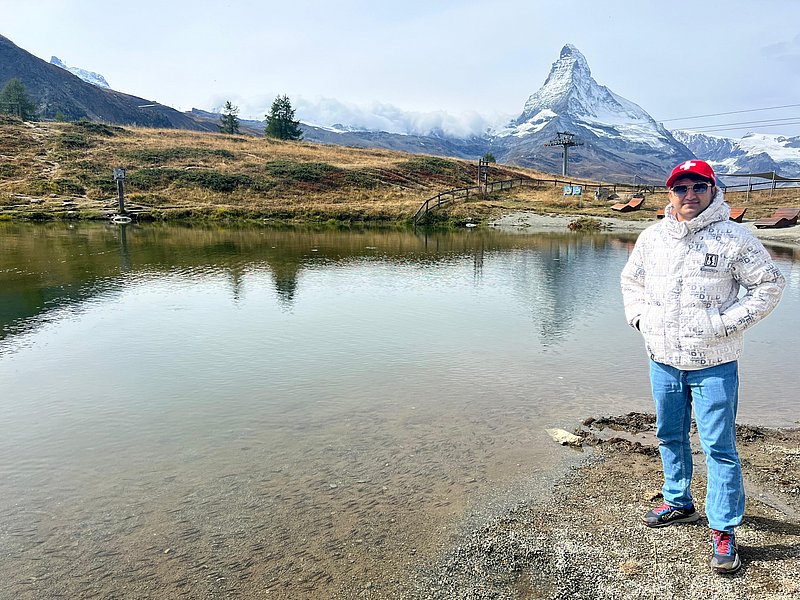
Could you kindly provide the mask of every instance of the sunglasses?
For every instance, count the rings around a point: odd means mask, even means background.
[[[696,183],[691,186],[692,191],[696,194],[703,194],[707,192],[711,184],[704,182]],[[672,186],[671,191],[680,197],[685,196],[688,192],[690,186],[684,185]]]

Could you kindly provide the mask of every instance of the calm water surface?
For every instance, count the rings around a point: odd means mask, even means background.
[[[404,574],[435,557],[473,517],[508,507],[537,493],[534,483],[576,458],[547,438],[545,427],[571,427],[587,416],[651,409],[642,339],[625,325],[617,279],[635,237],[614,235],[526,234],[480,231],[428,235],[403,231],[328,231],[140,226],[1,224],[0,229],[0,567],[0,597],[306,597],[413,596]],[[795,250],[772,249],[789,283],[783,302],[771,317],[750,331],[743,360],[740,421],[772,425],[793,425],[800,411],[794,378],[800,297],[800,271]]]

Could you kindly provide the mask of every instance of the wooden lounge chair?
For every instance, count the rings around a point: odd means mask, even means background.
[[[746,212],[748,208],[737,208],[739,207],[733,208],[733,206],[730,210],[730,220],[732,220],[741,223]],[[664,218],[665,214],[665,209],[662,208],[657,211],[656,218],[660,219]]]
[[[730,215],[729,219],[733,221],[741,223],[746,212],[747,211],[747,207],[730,207]]]
[[[619,203],[615,204],[610,207],[613,210],[621,212],[628,212],[640,209],[644,202],[644,197],[633,197],[626,203]]]
[[[772,216],[756,220],[753,224],[758,228],[782,228],[796,225],[800,214],[800,209],[796,208],[782,208],[775,211]]]

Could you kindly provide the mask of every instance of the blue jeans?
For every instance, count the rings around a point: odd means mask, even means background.
[[[735,361],[699,370],[682,370],[650,360],[650,375],[657,420],[657,434],[664,473],[664,485],[662,489],[665,502],[678,508],[693,504],[690,487],[692,476],[692,459],[689,435],[693,407],[701,445],[705,454],[708,473],[705,510],[709,525],[713,529],[731,532],[741,523],[744,515],[745,496],[740,462],[736,447],[735,421],[738,407],[738,363]]]

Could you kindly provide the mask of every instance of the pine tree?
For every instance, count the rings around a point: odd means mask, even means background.
[[[299,126],[299,121],[293,119],[295,112],[288,97],[285,95],[276,97],[273,102],[269,113],[266,118],[265,136],[286,140],[298,140],[302,138],[303,133]]]
[[[221,133],[236,134],[240,133],[238,113],[239,109],[238,106],[232,105],[231,101],[226,101],[220,121],[220,125],[218,127]]]
[[[21,120],[30,120],[35,117],[36,107],[29,97],[26,88],[19,79],[13,77],[0,92],[0,113],[17,115]]]

